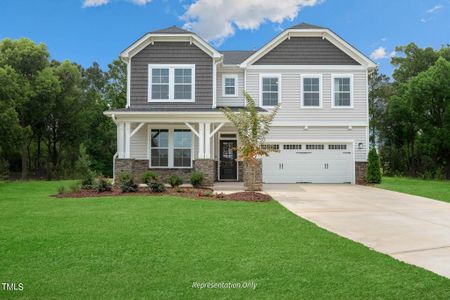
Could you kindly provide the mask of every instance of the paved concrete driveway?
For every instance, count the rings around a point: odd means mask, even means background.
[[[411,264],[419,266],[450,278],[450,204],[421,197],[369,187],[353,185],[324,185],[302,184],[267,184],[263,188],[285,207],[296,214],[328,230],[347,238],[364,244],[369,247]]]

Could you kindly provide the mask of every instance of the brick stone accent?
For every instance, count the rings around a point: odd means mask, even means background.
[[[194,160],[194,167],[195,171],[197,171],[202,172],[204,176],[203,185],[203,186],[208,187],[213,185],[216,178],[216,164],[215,160],[211,159],[196,159],[198,160]]]
[[[367,162],[355,162],[355,182],[356,184],[360,184],[362,185],[367,184]]]
[[[143,173],[150,170],[156,173],[163,182],[167,182],[167,178],[172,175],[177,175],[182,178],[184,183],[189,183],[190,175],[193,170],[192,168],[182,169],[177,168],[161,169],[153,169],[149,168],[149,160],[127,159],[116,159],[115,178],[118,178],[118,175],[123,171],[132,172],[135,183],[141,183],[141,177]]]
[[[256,163],[244,163],[244,167],[243,171],[244,175],[244,185],[247,191],[258,191],[262,190],[262,162],[259,158]]]

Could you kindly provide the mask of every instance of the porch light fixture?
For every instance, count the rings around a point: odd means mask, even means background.
[[[364,147],[363,143],[358,143],[358,149],[360,149],[360,150],[364,148]]]

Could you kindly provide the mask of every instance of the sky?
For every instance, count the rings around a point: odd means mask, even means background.
[[[128,46],[144,34],[150,31],[175,25],[195,31],[219,50],[253,50],[261,47],[284,29],[299,23],[304,22],[330,28],[355,47],[379,64],[381,72],[390,76],[393,70],[389,60],[391,56],[399,54],[394,52],[396,46],[414,42],[421,47],[439,48],[450,43],[450,0],[314,0],[135,0],[0,0],[0,39],[26,37],[38,43],[45,43],[53,59],[74,61],[88,68],[95,61],[104,68]]]

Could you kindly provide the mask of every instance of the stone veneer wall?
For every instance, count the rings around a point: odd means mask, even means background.
[[[367,162],[355,162],[355,183],[358,184],[367,184]]]
[[[211,159],[196,159],[198,160],[194,160],[194,169],[197,171],[202,172],[204,176],[203,185],[204,186],[212,186],[216,180],[217,176],[216,168],[216,164],[215,160]]]
[[[115,178],[119,178],[119,173],[123,171],[132,172],[135,183],[141,183],[141,177],[144,172],[149,171],[153,171],[159,175],[160,179],[164,182],[166,182],[168,177],[172,175],[177,175],[182,178],[184,183],[189,183],[190,175],[194,169],[190,168],[182,169],[177,168],[159,169],[153,169],[149,168],[149,160],[127,159],[116,159]]]
[[[258,191],[262,190],[262,160],[258,159],[255,165],[248,165],[248,163],[245,163],[244,170],[243,169],[244,177],[244,183],[246,190],[251,191]]]

